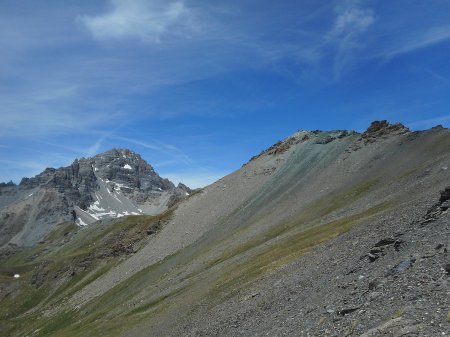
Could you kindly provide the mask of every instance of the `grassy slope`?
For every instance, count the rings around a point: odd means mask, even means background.
[[[278,268],[325,241],[349,230],[355,226],[395,207],[400,200],[379,203],[333,220],[326,220],[331,213],[347,208],[380,187],[380,178],[372,177],[314,200],[305,206],[300,213],[245,241],[236,243],[236,239],[255,225],[255,209],[264,210],[264,205],[280,203],[306,179],[311,169],[311,162],[323,160],[317,156],[325,154],[300,152],[293,156],[282,171],[254,197],[222,223],[230,226],[207,234],[205,238],[151,266],[142,270],[99,297],[94,299],[80,308],[65,311],[63,304],[67,297],[108,270],[127,254],[110,257],[107,264],[101,259],[96,259],[92,266],[62,281],[48,280],[39,290],[28,285],[34,268],[41,262],[49,260],[48,269],[56,269],[73,262],[74,258],[96,255],[103,256],[99,252],[110,251],[117,240],[125,247],[148,228],[171,215],[166,214],[159,218],[149,217],[132,217],[109,226],[96,225],[86,230],[81,230],[62,248],[45,253],[43,245],[32,251],[26,251],[5,262],[0,270],[1,282],[11,282],[10,276],[12,272],[21,272],[23,276],[20,281],[22,288],[16,298],[6,298],[1,301],[0,315],[2,330],[14,337],[32,332],[32,336],[112,336],[124,334],[145,321],[145,326],[167,326],[197,305],[212,306],[225,298],[233,296],[241,289],[249,286],[264,274],[275,272]],[[405,179],[419,170],[413,166],[397,173],[396,179]],[[65,229],[58,229],[48,241],[58,243],[64,238]],[[39,304],[50,313],[46,316],[35,310],[28,310]],[[41,253],[36,260],[27,263],[27,257]],[[434,149],[448,144],[432,143]]]
[[[1,285],[18,288],[0,300],[0,330],[8,335],[22,335],[26,332],[36,331],[43,335],[48,335],[60,326],[53,321],[58,321],[59,316],[46,318],[40,312],[44,310],[50,312],[51,308],[63,306],[68,297],[109,270],[146,241],[147,231],[157,232],[163,224],[171,215],[173,211],[169,211],[159,216],[132,216],[107,223],[100,223],[84,228],[79,228],[72,224],[68,223],[60,225],[44,239],[42,243],[33,249],[26,249],[2,261],[0,268],[0,281]],[[20,274],[19,280],[12,277],[15,273]],[[71,322],[64,313],[64,322]],[[42,282],[38,281],[41,275]]]

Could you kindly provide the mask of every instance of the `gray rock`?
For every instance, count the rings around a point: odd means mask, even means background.
[[[9,183],[0,185],[0,247],[10,242],[22,245],[32,245],[36,243],[57,224],[68,221],[76,221],[81,224],[88,224],[100,218],[142,213],[153,214],[159,213],[187,197],[191,190],[186,185],[180,184],[177,188],[170,180],[161,178],[148,163],[137,154],[127,149],[113,149],[90,158],[76,159],[70,166],[58,168],[48,168],[33,178],[23,178],[19,185]]]

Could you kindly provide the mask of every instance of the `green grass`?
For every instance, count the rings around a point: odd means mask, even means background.
[[[12,294],[8,295],[0,301],[0,323],[3,331],[8,331],[8,335],[24,335],[28,332],[39,329],[39,335],[53,335],[59,330],[65,330],[67,326],[76,327],[75,322],[83,321],[84,317],[78,317],[76,321],[76,313],[70,312],[52,317],[43,317],[38,311],[53,307],[64,299],[68,298],[88,284],[100,277],[118,263],[122,255],[112,255],[114,246],[119,242],[124,245],[138,245],[149,236],[145,233],[149,228],[157,232],[161,227],[172,215],[173,209],[158,216],[131,216],[112,221],[107,224],[97,223],[87,228],[80,228],[68,223],[59,225],[43,239],[41,244],[32,249],[24,249],[2,262],[0,269],[0,282],[6,284],[16,283],[17,288]],[[48,271],[44,284],[38,289],[30,284],[32,274],[39,270],[42,273]],[[73,266],[76,271],[73,277],[61,276],[56,279],[53,277],[58,270],[62,271],[66,266]],[[77,269],[77,263],[88,256],[92,258],[91,263]],[[17,280],[12,277],[16,273],[20,274],[21,278]],[[34,312],[29,309],[39,309]],[[64,246],[60,247],[64,241]]]
[[[213,293],[217,294],[234,292],[250,284],[256,279],[264,274],[275,271],[282,266],[294,260],[312,248],[323,242],[346,232],[371,217],[392,207],[390,203],[383,203],[360,213],[322,225],[318,225],[298,232],[294,230],[290,234],[268,245],[261,245],[258,252],[249,256],[241,262],[233,263],[231,268],[222,274],[224,275],[217,280]],[[233,253],[221,258],[222,263],[232,256],[242,255],[242,247],[238,253]]]

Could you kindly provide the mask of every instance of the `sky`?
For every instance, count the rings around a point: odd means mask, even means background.
[[[202,187],[235,170],[265,148],[299,130],[366,129],[371,121],[381,119],[402,123],[416,131],[440,124],[450,127],[450,0],[365,0],[225,0],[99,0],[93,1],[65,0],[0,0],[0,181],[20,182],[22,177],[36,175],[47,167],[68,166],[75,158],[88,157],[113,148],[128,148],[138,153],[153,166],[160,175],[177,183],[181,181],[192,187]]]

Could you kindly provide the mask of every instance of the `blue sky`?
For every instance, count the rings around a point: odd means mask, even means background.
[[[300,129],[354,129],[362,132],[375,119],[399,121],[414,129],[428,128],[437,124],[450,126],[450,0],[398,0],[394,1],[322,0],[273,1],[259,0],[196,1],[182,0],[111,0],[89,1],[29,0],[0,0],[0,181],[20,181],[21,177],[35,175],[45,168],[69,165],[75,158],[90,156],[114,147],[129,148],[139,153],[163,176],[196,187],[203,186],[236,169],[260,151]]]

